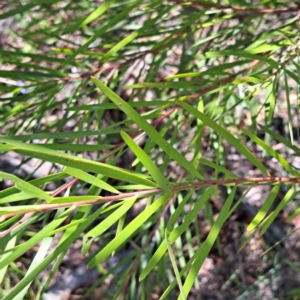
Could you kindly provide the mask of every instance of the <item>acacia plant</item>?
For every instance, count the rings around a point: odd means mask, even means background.
[[[188,299],[202,285],[198,275],[211,250],[217,248],[222,257],[221,230],[231,219],[253,187],[264,185],[270,188],[257,215],[246,225],[251,232],[239,243],[242,248],[258,231],[262,236],[290,201],[287,223],[300,213],[296,208],[300,175],[298,157],[300,156],[298,123],[299,83],[299,7],[292,1],[184,1],[180,0],[63,1],[50,0],[20,1],[9,0],[1,6],[0,91],[0,139],[2,188],[0,192],[1,238],[0,278],[2,299],[41,299],[68,251],[79,240],[88,268],[98,267],[100,279],[84,293],[89,296],[110,274],[114,274],[114,288],[105,290],[109,299],[156,299],[154,293],[162,299]],[[119,253],[127,253],[116,267],[103,271],[105,261]],[[280,189],[286,194],[276,202]],[[126,265],[121,273],[116,271]],[[232,155],[237,158],[233,164]]]

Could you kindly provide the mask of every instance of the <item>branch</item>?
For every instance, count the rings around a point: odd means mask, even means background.
[[[101,196],[95,199],[76,202],[72,202],[55,204],[41,204],[38,209],[26,212],[25,216],[20,221],[10,228],[0,233],[0,237],[4,237],[6,235],[14,228],[25,221],[35,213],[39,211],[48,211],[64,207],[69,207],[74,206],[76,207],[104,202],[112,202],[129,198],[133,197],[137,197],[139,198],[152,195],[159,194],[165,192],[162,188],[157,188],[155,189],[138,191],[134,192],[122,193],[117,195],[101,197]],[[276,177],[271,176],[267,177],[247,178],[240,178],[213,180],[203,180],[202,182],[198,182],[189,184],[177,184],[172,187],[171,190],[174,193],[187,189],[196,190],[202,187],[209,186],[224,186],[229,184],[238,185],[250,185],[262,183],[289,183],[300,184],[300,178],[294,177]],[[11,217],[24,214],[24,212],[17,212],[5,215],[5,218]]]
[[[215,3],[201,2],[202,1],[196,2],[189,2],[178,0],[172,0],[172,2],[183,5],[190,4],[190,6],[200,6],[208,8],[212,8],[221,9],[225,11],[223,12],[227,14],[233,13],[231,12],[226,12],[225,10],[229,10],[229,9],[238,14],[248,15],[251,14],[277,14],[289,12],[296,12],[300,9],[298,5],[288,7],[276,8],[250,8],[246,7],[230,6],[220,5]]]

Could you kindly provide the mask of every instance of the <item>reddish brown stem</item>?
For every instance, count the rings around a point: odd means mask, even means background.
[[[300,9],[297,5],[288,7],[276,8],[253,8],[234,6],[226,5],[221,5],[214,3],[200,2],[202,1],[196,2],[191,1],[193,2],[187,2],[192,6],[200,6],[208,8],[213,8],[225,10],[229,10],[229,9],[239,14],[248,14],[246,15],[253,14],[277,14],[289,12],[296,12]],[[174,2],[178,4],[182,4],[187,1],[177,0],[172,0],[172,2]]]
[[[110,202],[124,199],[132,197],[138,197],[149,196],[155,194],[163,193],[165,191],[159,188],[155,188],[157,189],[146,190],[126,193],[122,193],[117,195],[102,197],[97,197],[96,199],[77,202],[64,203],[58,204],[41,204],[37,210],[27,212],[21,220],[10,228],[0,233],[0,237],[2,237],[9,233],[11,230],[22,223],[30,217],[37,211],[47,211],[57,209],[63,207],[80,206],[93,204],[103,202]],[[188,184],[178,184],[174,185],[171,189],[173,193],[178,192],[182,190],[191,189],[195,190],[205,186],[212,186],[233,184],[236,185],[251,185],[257,183],[291,183],[300,184],[300,178],[292,177],[279,177],[267,176],[269,177],[247,178],[241,178],[213,180],[204,180],[200,182]],[[24,212],[17,212],[5,216],[6,218],[24,214]]]

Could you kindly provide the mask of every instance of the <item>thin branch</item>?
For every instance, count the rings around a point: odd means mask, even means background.
[[[293,183],[300,184],[300,178],[296,177],[278,177],[270,176],[266,177],[246,178],[238,178],[219,180],[206,180],[206,179],[202,182],[199,183],[183,184],[174,185],[173,190],[175,192],[179,191],[183,189],[198,189],[205,186],[224,186],[229,184],[240,185],[250,185],[264,183]]]
[[[183,5],[190,4],[190,6],[200,6],[208,8],[213,8],[220,9],[224,10],[224,13],[228,14],[234,12],[238,14],[248,15],[251,14],[277,14],[289,12],[296,12],[300,9],[298,5],[288,7],[276,8],[252,8],[235,6],[225,5],[220,5],[215,3],[201,2],[202,1],[197,2],[189,1],[189,2],[178,0],[172,0],[172,2]],[[231,12],[227,12],[226,10],[231,10]]]
[[[172,187],[171,190],[174,193],[184,190],[189,189],[195,190],[207,186],[224,186],[229,184],[240,185],[250,185],[264,183],[289,183],[300,184],[300,178],[294,177],[276,177],[270,176],[268,177],[246,178],[240,178],[213,180],[206,180],[206,179],[201,182],[192,183],[188,184],[177,184]],[[69,207],[73,206],[77,207],[85,205],[89,205],[104,202],[111,202],[115,201],[122,200],[132,197],[137,197],[139,198],[156,194],[164,193],[164,189],[158,188],[157,189],[145,190],[120,194],[111,196],[99,197],[95,199],[76,202],[72,202],[56,204],[41,204],[37,209],[30,211],[25,214],[26,218],[27,219],[36,212],[41,211],[48,211],[64,207]],[[24,214],[24,212],[16,212],[14,213],[5,215],[6,218]],[[0,237],[2,237],[9,233],[15,225],[10,228],[0,233]],[[17,224],[20,224],[21,219]]]
[[[111,202],[128,198],[133,197],[137,197],[139,198],[145,196],[149,196],[162,191],[162,189],[158,188],[156,189],[147,190],[139,191],[135,192],[123,193],[117,195],[102,197],[100,196],[95,198],[95,199],[76,202],[61,203],[55,204],[43,204],[39,205],[36,209],[27,211],[25,215],[33,214],[37,212],[43,211],[47,211],[65,207],[69,207],[73,206],[78,207],[80,206],[94,204],[104,202]],[[23,215],[25,213],[23,212],[14,212],[16,213],[9,214],[5,214],[3,217],[7,218],[19,215]],[[1,234],[0,232],[0,237],[2,237],[6,234],[3,235],[3,231]]]

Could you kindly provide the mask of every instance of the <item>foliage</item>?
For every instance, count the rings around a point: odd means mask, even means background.
[[[82,240],[82,253],[89,256],[88,267],[98,266],[116,252],[134,249],[127,272],[114,276],[115,286],[109,299],[118,297],[148,299],[154,291],[164,299],[175,296],[186,300],[194,284],[199,285],[198,273],[214,245],[220,245],[219,235],[223,225],[234,213],[244,196],[237,193],[238,186],[271,185],[270,193],[261,209],[247,229],[264,233],[287,203],[296,198],[297,185],[300,181],[299,169],[290,160],[290,155],[299,156],[297,123],[299,72],[299,9],[294,3],[274,1],[254,4],[250,1],[142,1],[138,0],[122,1],[19,1],[10,0],[1,9],[0,21],[11,23],[3,32],[1,53],[0,151],[4,154],[17,153],[22,160],[16,171],[33,159],[40,164],[25,178],[2,169],[0,177],[14,183],[0,192],[1,240],[0,278],[3,288],[2,299],[30,298],[34,290],[40,300],[70,247],[78,240]],[[242,164],[250,164],[258,177],[230,167],[227,156],[229,152],[238,153]],[[282,137],[274,121],[280,110],[285,110],[288,134]],[[203,241],[197,236],[201,217],[201,224],[210,224],[210,231]],[[269,212],[282,185],[286,185],[286,194],[278,205]],[[209,199],[220,199],[222,206],[216,219],[212,215],[214,208]],[[48,174],[40,177],[34,174],[46,166],[45,161],[52,164]],[[278,173],[268,168],[267,163],[272,158],[278,162]],[[30,253],[26,271],[19,263],[26,253]],[[45,280],[37,279],[50,265],[51,271]],[[271,147],[277,140],[285,147],[281,152]],[[128,167],[128,150],[134,154],[135,159]],[[13,269],[22,275],[15,281],[12,276]],[[263,151],[253,152],[252,145],[259,146]],[[94,242],[100,247],[96,252],[91,250]],[[218,186],[226,186],[226,191],[221,194]],[[189,252],[183,253],[183,245],[187,245]],[[134,212],[137,206],[143,206],[139,212]],[[92,293],[97,284],[86,293]],[[289,219],[298,215],[298,210]]]

